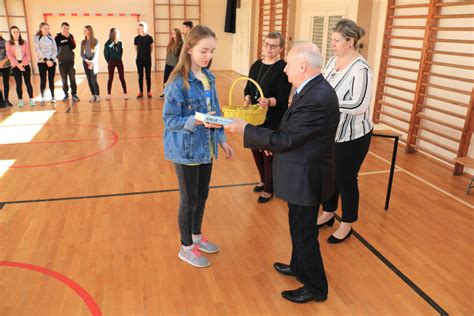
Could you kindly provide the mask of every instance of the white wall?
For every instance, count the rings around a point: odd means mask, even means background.
[[[153,19],[153,1],[137,1],[133,2],[126,0],[104,0],[100,1],[92,0],[71,1],[55,0],[47,0],[41,1],[29,0],[25,0],[28,23],[31,35],[29,40],[32,44],[32,36],[37,31],[39,24],[44,20],[43,13],[54,13],[52,14],[64,13],[68,14],[73,13],[137,13],[141,14],[141,19],[147,22],[150,27],[149,33],[154,36]],[[71,33],[75,36],[78,46],[83,38],[83,27],[89,24],[93,26],[96,32],[96,37],[100,40],[102,48],[104,43],[108,38],[108,33],[111,27],[117,27],[122,30],[123,42],[126,48],[124,55],[124,66],[126,71],[136,71],[134,50],[133,45],[133,37],[136,36],[136,19],[132,17],[73,17],[69,16],[63,17],[48,17],[51,27],[52,34],[59,32],[60,23],[65,21],[71,24]],[[105,60],[101,51],[100,71],[104,73],[107,69]],[[78,64],[79,49],[76,49],[76,68],[79,72],[83,72],[82,63]],[[34,57],[35,57],[34,49],[32,49]],[[32,64],[36,68],[36,63]]]
[[[154,4],[153,0],[130,1],[126,0],[104,0],[100,1],[92,0],[69,1],[59,0],[25,0],[27,17],[31,35],[37,30],[39,23],[43,21],[43,13],[139,13],[142,20],[149,24],[149,34],[156,38],[153,16]],[[51,24],[53,33],[59,32],[59,21],[66,21],[71,22],[71,31],[77,39],[82,38],[83,26],[88,24],[92,25],[97,29],[98,37],[103,44],[108,39],[108,30],[116,25],[123,30],[124,44],[131,49],[124,54],[124,65],[126,71],[136,71],[133,43],[132,39],[136,34],[133,28],[133,17],[112,18],[98,17],[90,17],[47,17]],[[213,70],[230,70],[232,66],[232,35],[224,32],[226,1],[216,0],[201,0],[201,23],[210,27],[216,33],[218,40],[218,46],[212,67]],[[101,71],[106,71],[105,60],[101,59]],[[82,71],[80,64],[77,69]],[[179,20],[175,26],[180,26]],[[29,40],[32,41],[32,35]]]
[[[212,29],[216,33],[217,39],[217,46],[216,53],[213,59],[211,70],[232,70],[232,46],[233,38],[231,33],[224,33],[226,5],[226,1],[220,0],[201,0],[201,22]]]
[[[249,69],[252,62],[251,57],[252,35],[254,30],[252,16],[252,0],[241,0],[241,7],[237,9],[236,32],[233,36],[232,53],[232,70],[246,76],[248,75]]]

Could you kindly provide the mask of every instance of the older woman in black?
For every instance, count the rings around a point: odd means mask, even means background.
[[[265,57],[256,61],[251,67],[249,73],[249,77],[253,79],[259,84],[263,91],[264,97],[260,95],[257,88],[249,81],[245,88],[245,102],[247,105],[252,104],[258,104],[263,107],[268,107],[268,110],[265,121],[261,126],[272,129],[277,128],[288,106],[288,100],[291,89],[291,85],[288,81],[288,77],[283,71],[287,63],[279,58],[284,45],[284,40],[281,34],[276,32],[271,32],[265,38],[263,44],[263,52]],[[262,192],[258,200],[259,203],[264,203],[270,200],[273,196],[272,165],[273,158],[272,153],[256,150],[251,150],[260,175],[261,182],[254,188],[254,192]]]

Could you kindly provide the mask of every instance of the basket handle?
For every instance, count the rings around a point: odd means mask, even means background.
[[[229,93],[229,107],[232,103],[232,99],[233,89],[237,82],[244,80],[252,82],[257,88],[262,98],[264,97],[263,91],[257,82],[251,78],[247,77],[240,77],[236,79],[231,86]]]

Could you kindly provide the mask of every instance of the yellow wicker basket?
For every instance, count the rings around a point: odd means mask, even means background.
[[[233,89],[237,82],[244,80],[252,82],[257,88],[262,98],[264,97],[263,92],[261,88],[256,81],[250,78],[246,77],[240,77],[235,80],[232,85],[229,92],[229,102],[228,106],[223,107],[222,110],[224,117],[231,118],[240,118],[253,125],[259,125],[264,124],[268,108],[264,107],[261,107],[257,104],[246,106],[240,106],[232,105],[232,97]]]

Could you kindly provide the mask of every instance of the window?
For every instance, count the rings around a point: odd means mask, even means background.
[[[329,15],[327,16],[317,16],[313,17],[312,26],[312,42],[318,46],[321,51],[323,64],[325,65],[332,55],[331,48],[331,44],[330,37],[331,29],[336,25],[338,21],[344,17],[341,15]]]

